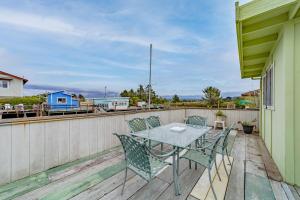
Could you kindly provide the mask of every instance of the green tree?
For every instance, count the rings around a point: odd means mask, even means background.
[[[221,99],[221,92],[218,88],[210,86],[203,89],[203,93],[204,95],[203,100],[205,100],[210,107],[214,106],[218,104],[219,104],[219,103]]]
[[[121,92],[120,95],[122,97],[129,97],[129,95],[127,90],[125,90]]]
[[[175,103],[180,102],[180,99],[178,95],[176,93],[172,98],[172,103]]]
[[[78,95],[79,100],[84,102],[85,101],[85,97],[81,94]]]
[[[145,91],[143,85],[139,85],[139,88],[137,89],[137,93],[140,100],[145,100],[145,95],[146,97]]]

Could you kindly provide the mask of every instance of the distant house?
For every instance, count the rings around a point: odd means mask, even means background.
[[[241,94],[241,96],[260,96],[260,89],[256,89],[258,90],[249,91]]]
[[[75,109],[79,108],[79,101],[76,99],[72,98],[72,96],[68,94],[63,91],[57,91],[59,92],[48,93],[47,102],[49,109],[54,110],[68,110]]]
[[[0,71],[0,98],[18,97],[22,97],[23,95],[23,87],[26,83],[28,80],[18,76],[10,74],[6,72]]]
[[[103,108],[103,109],[107,111],[118,110],[127,110],[129,106],[129,97],[108,97],[106,98],[97,98],[89,99],[90,102],[92,102],[92,104]]]

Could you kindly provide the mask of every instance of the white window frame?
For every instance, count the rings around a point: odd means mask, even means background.
[[[67,104],[67,98],[65,97],[57,97],[57,104]],[[65,103],[62,103],[58,101],[60,99],[65,99]]]
[[[262,78],[263,85],[263,94],[262,92],[263,96],[262,95],[263,99],[262,98],[264,108],[270,110],[274,110],[275,108],[275,69],[274,65],[275,67],[274,61],[267,69],[265,73]],[[271,99],[272,105],[266,105],[268,104],[267,99],[268,101],[268,97],[266,97],[266,103],[264,98],[265,96],[265,92],[264,88],[267,89],[268,85],[267,87],[268,81],[266,80],[266,86],[264,80],[265,79],[266,79],[267,75],[267,74],[272,68],[272,75],[271,80],[272,78]]]
[[[6,88],[2,87],[3,85],[2,83],[0,88],[3,89],[9,89],[10,87],[10,81],[9,80],[1,79],[0,78],[1,83],[3,81],[7,82],[7,87]]]

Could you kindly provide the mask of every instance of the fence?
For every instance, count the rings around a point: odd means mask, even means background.
[[[28,119],[19,119],[7,121],[3,120],[0,124],[0,185],[28,176],[68,162],[100,152],[119,145],[117,138],[112,135],[113,132],[125,133],[129,130],[125,121],[135,117],[147,117],[151,115],[155,115],[160,116],[163,124],[174,122],[183,122],[186,116],[197,114],[207,117],[210,126],[213,121],[215,111],[199,109],[179,109],[177,110],[172,110],[141,112],[135,113],[131,112],[125,113],[97,114],[78,115],[70,116],[32,118]],[[242,120],[251,120],[259,117],[259,111],[231,110],[224,110],[227,117],[227,123],[236,122]]]

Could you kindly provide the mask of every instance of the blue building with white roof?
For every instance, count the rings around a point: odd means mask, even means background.
[[[56,92],[48,93],[47,102],[48,106],[50,110],[67,110],[78,109],[79,107],[79,102],[77,99],[71,98],[73,97],[69,94],[65,93],[65,91],[58,91]]]

